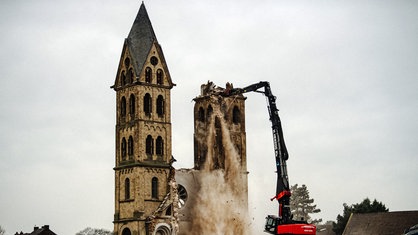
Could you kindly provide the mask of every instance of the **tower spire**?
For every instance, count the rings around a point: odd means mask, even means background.
[[[139,72],[141,71],[146,60],[148,54],[154,42],[157,42],[157,39],[147,12],[143,1],[132,26],[128,36],[126,39],[126,42],[133,55],[134,63],[136,66],[135,70]]]

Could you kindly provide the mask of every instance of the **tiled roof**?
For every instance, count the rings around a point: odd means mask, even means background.
[[[403,234],[405,230],[413,226],[414,225],[418,224],[418,211],[400,211],[398,212],[389,212],[367,213],[353,213],[350,217],[345,229],[343,235],[359,235],[368,234],[391,235],[399,235]]]

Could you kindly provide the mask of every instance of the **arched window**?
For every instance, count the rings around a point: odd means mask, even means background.
[[[132,94],[131,93],[129,100],[129,107],[130,115],[133,116],[135,115],[135,96]]]
[[[217,128],[221,128],[221,124],[220,119],[218,116],[215,116],[215,127]]]
[[[213,112],[213,109],[211,105],[208,106],[207,115],[207,120],[210,121],[211,116]]]
[[[203,108],[204,107],[200,107],[198,113],[198,120],[202,122],[206,121],[205,120],[205,112]]]
[[[158,199],[158,179],[157,177],[153,177],[152,180],[152,198],[154,199]]]
[[[126,83],[132,83],[133,81],[134,71],[133,73],[132,69],[131,67],[128,71],[126,78]]]
[[[153,146],[154,148],[153,144],[154,145],[152,136],[150,135],[148,135],[146,139],[146,154],[150,157],[152,154],[153,156]]]
[[[133,83],[133,76],[134,78],[133,70],[134,69],[130,68],[127,75],[127,82],[129,83]]]
[[[134,152],[134,146],[133,137],[131,136],[129,136],[128,143],[128,154],[129,156],[133,156]]]
[[[158,69],[157,72],[157,83],[158,85],[162,85],[163,83],[163,71],[160,69]]]
[[[152,81],[152,71],[150,67],[147,67],[145,70],[145,82],[147,83],[151,83]]]
[[[122,235],[131,235],[131,232],[129,228],[124,228],[122,232]]]
[[[122,138],[121,145],[121,150],[122,160],[125,160],[126,158],[126,139],[124,138]]]
[[[160,115],[160,117],[164,115],[164,99],[162,95],[159,95],[157,99],[157,113],[159,117]]]
[[[125,71],[122,71],[121,76],[121,84],[122,86],[126,85],[127,80],[126,77]]]
[[[151,96],[148,92],[147,94],[145,94],[143,102],[144,104],[143,109],[145,110],[143,110],[145,114],[149,116],[150,114],[151,116],[152,108],[152,101]]]
[[[164,145],[163,140],[161,136],[158,136],[156,140],[156,155],[161,156],[163,155],[164,151],[163,152]]]
[[[232,116],[232,120],[234,124],[239,124],[240,122],[241,117],[239,108],[236,106],[234,106]]]
[[[121,98],[120,109],[120,113],[122,117],[125,117],[126,115],[126,98],[124,96]]]
[[[126,178],[125,181],[125,200],[131,199],[130,198],[130,182],[129,178]]]
[[[128,68],[130,65],[130,60],[127,56],[127,58],[125,58],[124,63],[126,68]]]

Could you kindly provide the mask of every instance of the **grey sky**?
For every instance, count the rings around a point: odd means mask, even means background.
[[[418,138],[418,45],[418,2],[410,0],[338,1],[278,1],[274,0],[252,1],[144,1],[158,40],[163,48],[173,81],[177,85],[172,91],[173,156],[178,160],[176,167],[191,167],[193,159],[193,98],[199,94],[201,84],[211,80],[222,87],[228,80],[238,88],[263,80],[269,81],[277,98],[290,157],[288,167],[291,184],[306,184],[322,213],[317,216],[332,221],[342,210],[342,203],[356,203],[367,197],[381,201],[392,211],[418,209],[417,166]],[[56,234],[71,235],[88,226],[112,230],[113,217],[115,94],[109,87],[113,84],[124,39],[128,34],[141,1],[98,1],[1,1],[0,6],[0,87],[0,147],[0,225],[11,235],[18,231],[30,232],[34,225],[50,224]],[[250,209],[253,214],[255,231],[261,231],[265,213],[276,213],[277,205],[268,199],[274,195],[275,187],[272,137],[264,96],[248,93],[246,117],[250,198]]]

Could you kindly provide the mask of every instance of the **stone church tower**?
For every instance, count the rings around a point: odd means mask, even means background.
[[[240,216],[244,217],[248,211],[248,193],[246,147],[245,116],[245,97],[241,95],[226,97],[221,95],[229,89],[217,87],[211,82],[201,85],[201,93],[194,99],[194,169],[176,169],[176,182],[178,186],[178,193],[180,206],[179,211],[179,218],[180,234],[189,234],[185,231],[202,232],[206,226],[214,226],[212,218],[226,216],[226,221],[235,217],[234,222],[240,224],[236,227],[244,227],[249,224],[241,224]],[[230,177],[235,179],[225,179],[225,184],[219,185],[207,184],[206,173],[218,170],[223,172]],[[237,172],[231,172],[231,159],[232,155],[239,159]],[[217,211],[217,205],[221,205],[223,211]],[[222,194],[226,191],[231,192],[227,197]],[[234,154],[230,154],[231,148],[235,149]],[[241,234],[238,232],[226,234]],[[216,182],[223,182],[217,178]],[[232,89],[232,84],[227,85]],[[226,129],[229,134],[224,134]],[[230,210],[231,205],[235,210]],[[232,222],[229,227],[234,227]],[[213,205],[207,201],[212,201]]]
[[[225,150],[223,144],[222,138],[224,138],[221,131],[219,117],[215,117],[215,138],[211,151],[207,145],[207,137],[209,129],[211,116],[214,111],[214,107],[219,106],[219,99],[214,99],[213,93],[226,92],[223,88],[216,87],[212,82],[208,82],[208,84],[203,84],[201,87],[201,94],[192,100],[195,100],[194,111],[194,160],[195,168],[200,170],[207,159],[208,151],[212,152],[213,163],[215,169],[225,169]],[[245,114],[245,97],[241,95],[230,97],[223,97],[221,111],[224,116],[224,123],[229,131],[233,144],[241,161],[241,169],[244,173],[247,171],[246,150]],[[232,86],[229,82],[226,86]],[[220,98],[219,95],[215,96]]]
[[[175,223],[173,216],[175,212],[172,204],[177,194],[176,187],[171,187],[170,183],[174,176],[174,170],[171,165],[173,160],[172,155],[170,95],[171,89],[175,86],[171,79],[161,46],[159,45],[145,7],[142,3],[128,36],[125,40],[122,51],[114,85],[110,87],[116,91],[116,119],[115,188],[114,234],[123,235],[173,234]]]

